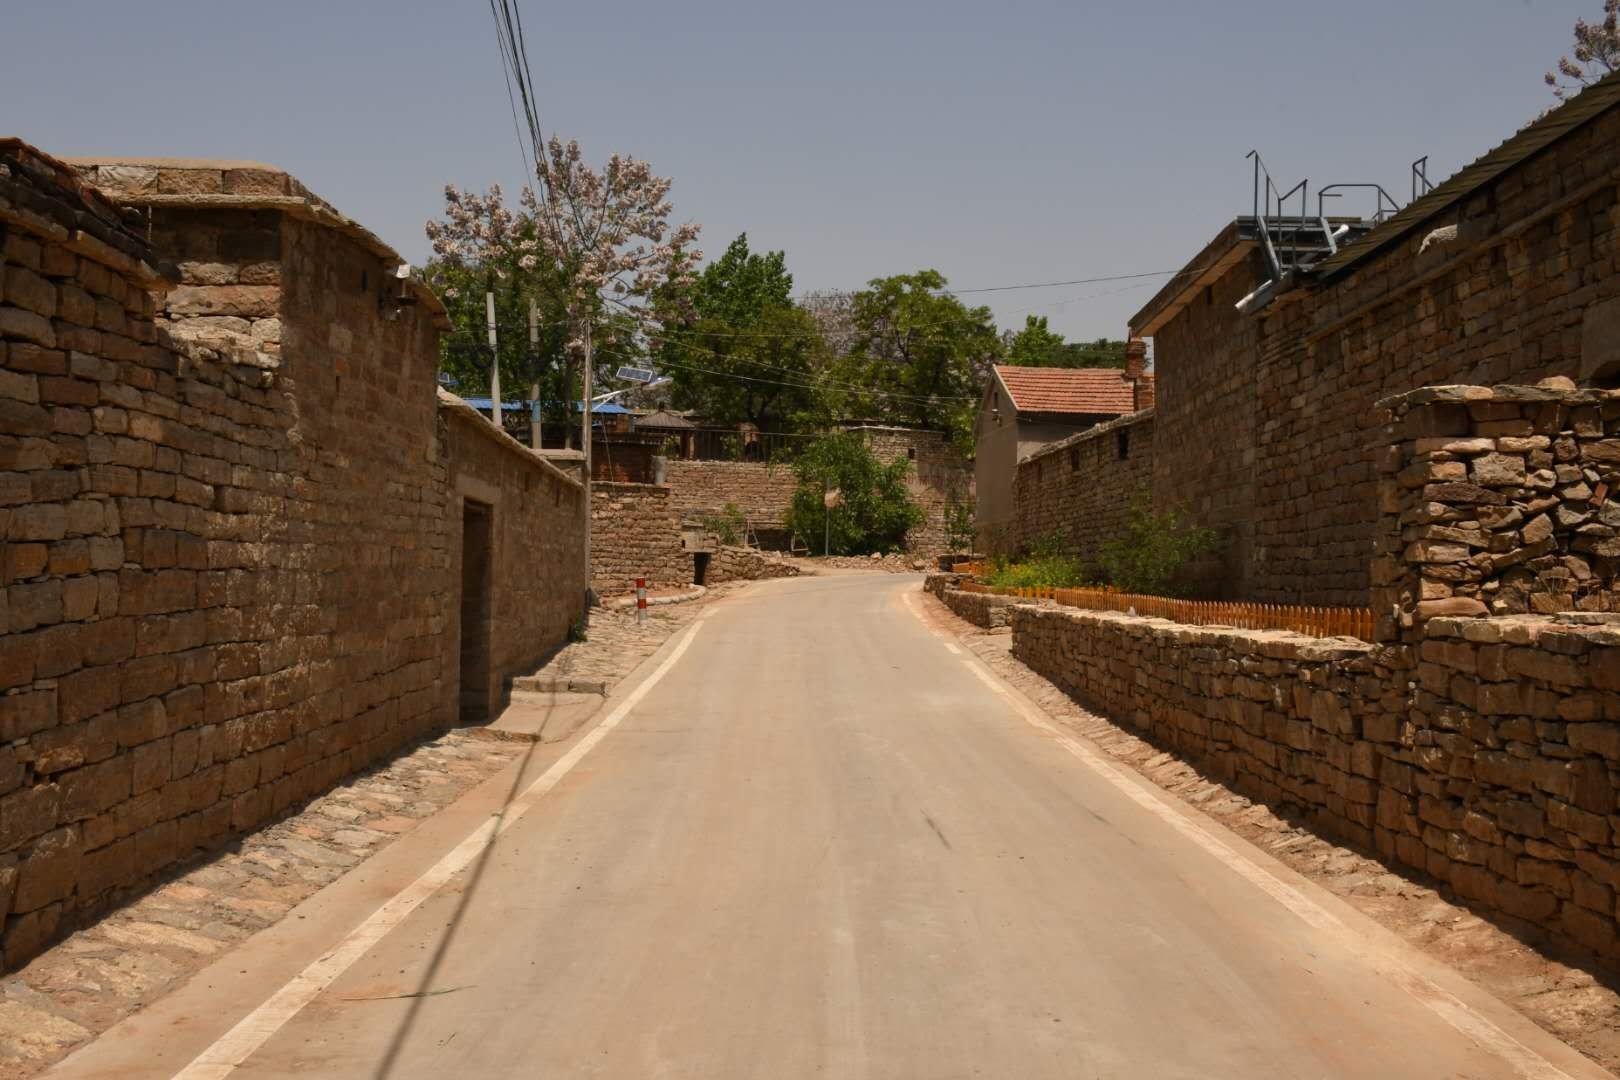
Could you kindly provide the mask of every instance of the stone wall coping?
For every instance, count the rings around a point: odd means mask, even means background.
[[[1442,617],[1431,618],[1424,625],[1426,637],[1460,639],[1479,644],[1534,645],[1573,655],[1584,653],[1592,646],[1620,646],[1620,624],[1606,621],[1588,621],[1578,618],[1581,613],[1500,616],[1476,618]]]
[[[125,224],[121,210],[104,193],[84,181],[73,167],[17,138],[0,138],[0,220],[48,239],[146,289],[165,288],[180,277],[177,268],[157,257],[150,245]]]
[[[1374,654],[1381,647],[1349,638],[1320,638],[1284,630],[1253,630],[1217,625],[1194,625],[1175,622],[1164,618],[1027,603],[1018,605],[1024,612],[1042,618],[1059,618],[1108,626],[1137,636],[1161,638],[1180,646],[1220,647],[1238,654],[1259,655],[1267,658],[1320,662],[1354,659]]]
[[[592,485],[593,491],[601,491],[609,493],[641,493],[658,495],[667,497],[671,495],[673,489],[668,485],[662,485],[643,483],[612,481],[593,481]]]
[[[1620,398],[1620,391],[1577,387],[1566,379],[1551,379],[1538,386],[1499,385],[1490,387],[1470,385],[1444,385],[1424,387],[1381,399],[1376,403],[1375,409],[1399,413],[1415,406],[1434,403],[1471,404],[1486,402],[1500,402],[1533,404],[1553,402],[1572,405],[1600,404]]]
[[[576,490],[583,490],[583,482],[518,442],[509,435],[496,429],[485,416],[464,400],[442,388],[438,388],[438,408],[447,415],[475,427],[487,439],[511,453],[523,459],[527,465],[553,477]]]
[[[253,162],[233,162],[191,159],[76,157],[67,159],[68,164],[90,173],[108,197],[123,205],[152,208],[273,210],[336,231],[352,240],[391,267],[406,263],[401,255],[377,235],[308,190],[302,183],[280,168]],[[222,176],[236,172],[251,178],[240,190],[227,192],[170,191],[152,190],[148,187],[102,184],[102,178],[116,169],[148,169],[200,174],[219,172]],[[435,291],[413,276],[402,281],[426,308],[441,331],[453,328],[447,310]],[[159,184],[154,176],[151,187]]]
[[[1154,420],[1155,408],[1149,407],[1093,426],[1044,446],[1020,459],[1019,465],[1063,451],[1072,446],[1096,439],[1120,428],[1132,426]]]

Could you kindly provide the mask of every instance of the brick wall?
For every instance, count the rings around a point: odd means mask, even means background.
[[[1369,596],[1368,559],[1375,533],[1375,454],[1382,444],[1374,404],[1385,396],[1432,384],[1530,382],[1560,374],[1584,382],[1611,375],[1620,354],[1620,111],[1609,111],[1505,171],[1389,248],[1367,257],[1334,280],[1286,292],[1257,316],[1240,316],[1231,305],[1266,277],[1256,255],[1215,283],[1154,335],[1158,404],[1155,498],[1188,501],[1204,522],[1221,526],[1231,537],[1225,567],[1209,570],[1209,584],[1229,595],[1277,602],[1360,604]],[[1456,225],[1456,239],[1424,243],[1435,230]]]
[[[680,516],[675,511],[670,486],[602,482],[592,484],[592,529],[591,558],[593,587],[604,592],[622,592],[632,588],[638,576],[660,585],[691,584],[695,570],[693,554],[683,550]]]
[[[295,181],[267,169],[96,167],[129,200],[148,199],[154,237],[176,254],[182,284],[164,299],[150,248],[119,226],[122,216],[64,166],[16,143],[0,143],[0,393],[5,585],[0,660],[0,888],[5,962],[14,967],[55,934],[176,861],[261,823],[455,717],[459,533],[434,382],[440,309],[430,296],[400,309],[389,275],[398,258],[348,219],[296,199]],[[188,185],[252,186],[263,181],[289,200],[279,212],[246,211],[229,189],[188,203]],[[517,476],[471,454],[456,467],[515,499]],[[567,546],[567,533],[537,490],[523,497]],[[516,650],[495,656],[494,677],[521,658]]]
[[[1022,549],[1046,537],[1061,536],[1067,549],[1094,566],[1102,544],[1121,532],[1130,503],[1139,493],[1150,496],[1153,476],[1155,416],[1149,411],[1120,418],[1059,441],[1020,462],[1015,476],[1013,498],[1015,516],[1011,536],[1013,549]]]

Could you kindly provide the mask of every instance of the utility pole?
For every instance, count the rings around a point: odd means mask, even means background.
[[[486,296],[487,332],[492,364],[491,381],[491,420],[498,430],[502,430],[499,361],[497,347],[497,333],[495,311],[495,300],[493,292],[489,291]]]
[[[539,345],[538,309],[535,301],[531,297],[528,310],[529,350],[532,369],[532,378],[530,394],[531,420],[531,447],[535,450],[542,449],[540,390]]]
[[[592,472],[592,370],[593,366],[591,325],[588,314],[584,321],[581,337],[583,362],[582,437],[583,528],[586,590],[586,609],[591,606],[593,595],[591,584],[592,579],[591,546],[592,500],[591,484]]]

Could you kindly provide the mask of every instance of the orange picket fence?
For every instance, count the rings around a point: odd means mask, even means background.
[[[1103,589],[993,586],[964,581],[959,588],[969,592],[1052,600],[1060,604],[1093,610],[1117,611],[1162,618],[1193,625],[1219,625],[1247,629],[1288,630],[1314,636],[1344,636],[1373,641],[1374,615],[1368,608],[1316,607],[1235,602],[1182,600],[1155,596],[1121,593]]]

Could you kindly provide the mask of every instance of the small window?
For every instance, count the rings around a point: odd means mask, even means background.
[[[1121,428],[1116,430],[1116,448],[1118,460],[1126,460],[1129,455],[1129,441],[1130,431],[1126,428]]]
[[[915,460],[916,456],[916,449],[913,447],[907,447],[907,458],[910,460]]]
[[[1070,447],[1068,452],[1069,462],[1071,472],[1078,472],[1080,467],[1080,455],[1078,447]]]

